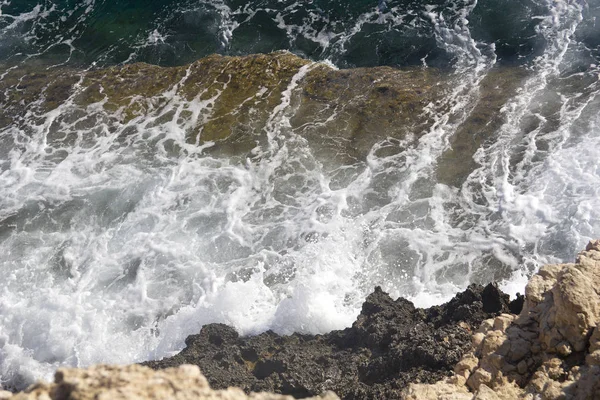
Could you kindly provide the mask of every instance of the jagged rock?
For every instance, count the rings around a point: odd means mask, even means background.
[[[144,363],[158,369],[191,362],[202,367],[213,386],[224,389],[235,384],[246,392],[268,390],[304,398],[333,389],[344,399],[378,399],[382,398],[467,400],[509,400],[600,399],[600,313],[600,241],[592,241],[573,264],[545,266],[531,279],[526,289],[526,297],[512,302],[494,286],[471,286],[446,304],[424,310],[401,298],[394,301],[378,287],[366,300],[361,313],[351,328],[322,335],[302,335],[280,336],[270,331],[257,336],[242,338],[231,328],[221,324],[206,325],[199,334],[188,337],[185,349],[173,358]],[[128,371],[143,377],[148,385],[126,389],[119,385],[130,379],[112,378],[87,385],[93,370],[60,370],[55,385],[38,384],[13,399],[59,399],[67,393],[69,399],[88,399],[87,394],[74,395],[78,390],[115,389],[106,397],[98,393],[95,398],[116,398],[126,392],[128,398],[159,398],[165,390],[168,398],[186,399],[187,394],[176,395],[169,391],[188,386],[189,380],[207,382],[187,366],[181,370],[169,368],[148,379],[149,370],[141,367],[100,367],[101,376],[108,377],[106,368],[117,368],[119,376]],[[216,399],[243,398],[242,390],[227,390],[210,394]],[[164,383],[164,374],[185,375],[181,386]],[[281,399],[276,395],[252,395],[248,398]],[[508,313],[523,304],[523,308],[518,316]],[[7,392],[0,392],[0,398],[8,398]]]
[[[540,399],[544,400],[565,399],[600,400],[600,335],[598,327],[600,320],[600,241],[590,241],[586,249],[577,258],[576,263],[544,266],[530,280],[527,286],[523,310],[518,317],[503,314],[493,319],[484,321],[473,338],[471,349],[455,367],[455,376],[433,385],[411,385],[402,395],[407,399],[414,399],[414,393],[423,393],[422,399],[451,398],[456,393],[462,396],[468,387],[473,399]]]
[[[55,382],[51,384],[40,382],[28,388],[25,392],[19,393],[11,397],[2,397],[0,392],[0,399],[23,400],[172,400],[293,400],[293,397],[267,393],[252,393],[248,395],[236,388],[230,388],[223,390],[212,390],[197,366],[187,365],[156,371],[139,365],[119,366],[99,365],[85,369],[59,369],[55,375]],[[327,393],[322,396],[310,398],[314,400],[340,400],[334,393]]]
[[[409,400],[437,399],[444,400],[471,400],[473,396],[467,389],[466,387],[457,386],[451,383],[441,382],[437,382],[433,384],[413,384],[403,393],[404,399]]]
[[[447,304],[426,309],[418,309],[410,302],[404,299],[393,300],[378,287],[365,301],[361,313],[351,328],[317,336],[295,334],[290,336],[281,336],[271,332],[251,337],[241,337],[231,328],[221,324],[205,325],[200,333],[187,338],[185,349],[175,357],[143,363],[154,368],[165,368],[189,363],[200,366],[213,388],[236,386],[246,391],[268,391],[305,397],[331,390],[344,399],[369,399],[398,398],[400,391],[411,382],[434,382],[448,375],[471,344],[471,331],[481,323],[482,319],[508,312],[509,298],[492,285],[485,287],[472,285],[464,292],[459,294]]]

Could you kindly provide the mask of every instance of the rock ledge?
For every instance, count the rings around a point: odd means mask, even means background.
[[[206,324],[199,334],[186,338],[186,347],[174,357],[143,363],[153,368],[160,369],[186,364],[198,365],[212,386],[219,389],[235,386],[247,392],[276,392],[304,399],[331,390],[344,399],[387,399],[398,398],[400,391],[410,383],[433,383],[450,375],[454,366],[470,348],[472,332],[477,329],[483,320],[507,313],[517,305],[509,303],[508,298],[493,285],[485,286],[473,285],[444,305],[419,310],[409,301],[402,298],[394,300],[379,287],[366,298],[359,316],[350,328],[321,335],[297,335],[283,336],[270,331],[252,337],[240,337],[234,329],[222,324]]]

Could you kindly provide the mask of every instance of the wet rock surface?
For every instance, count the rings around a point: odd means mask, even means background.
[[[205,152],[214,155],[252,157],[252,150],[274,136],[285,141],[306,140],[317,158],[328,169],[364,162],[371,151],[378,156],[396,155],[416,144],[436,121],[429,108],[442,112],[447,105],[442,101],[457,83],[458,76],[433,68],[401,68],[379,67],[338,70],[324,64],[315,63],[286,52],[237,57],[209,56],[182,67],[162,67],[141,63],[87,71],[40,65],[29,65],[3,72],[0,65],[0,129],[31,129],[31,123],[47,125],[48,143],[75,141],[65,131],[65,127],[86,128],[104,126],[96,134],[123,130],[123,141],[130,129],[146,129],[171,123],[183,129],[187,144],[206,145]],[[439,181],[459,186],[464,176],[477,165],[470,159],[481,142],[489,137],[502,120],[499,110],[526,76],[524,70],[513,68],[491,69],[481,86],[480,98],[473,113],[461,126],[439,168]],[[62,111],[55,116],[50,113],[60,107]],[[181,143],[170,149],[176,154]]]
[[[450,374],[454,366],[471,346],[471,330],[479,326],[482,320],[508,312],[511,306],[507,296],[492,285],[485,286],[471,285],[467,290],[459,294],[448,303],[427,309],[418,309],[410,302],[402,298],[394,300],[379,288],[368,296],[356,321],[351,328],[322,335],[301,335],[281,336],[270,331],[253,337],[240,337],[234,329],[222,324],[205,325],[199,334],[189,336],[186,341],[186,348],[174,357],[143,364],[158,369],[187,364],[198,365],[212,386],[218,389],[236,385],[246,391],[268,391],[291,395],[298,398],[313,396],[331,389],[343,399],[369,399],[398,398],[400,391],[412,382],[434,382]]]
[[[442,96],[447,76],[434,69],[411,68],[402,70],[384,67],[337,70],[326,65],[314,63],[285,51],[269,54],[256,54],[240,57],[209,56],[182,67],[162,67],[141,63],[80,72],[63,68],[46,68],[34,65],[7,71],[0,81],[0,129],[12,124],[17,126],[24,116],[42,119],[44,114],[62,105],[61,124],[69,113],[82,124],[106,123],[110,126],[135,122],[138,117],[155,117],[155,124],[173,121],[185,128],[186,141],[191,144],[211,143],[209,153],[227,156],[245,154],[266,140],[269,132],[275,130],[284,138],[293,133],[314,143],[314,149],[328,159],[333,155],[338,162],[349,163],[364,159],[375,142],[389,137],[402,138],[417,125],[426,121],[420,116],[425,106]],[[284,103],[289,105],[286,110],[277,108]],[[83,118],[82,110],[89,115]]]

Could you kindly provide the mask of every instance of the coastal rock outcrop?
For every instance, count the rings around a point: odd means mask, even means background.
[[[238,388],[228,388],[224,390],[212,390],[207,381],[196,366],[188,365],[157,371],[139,365],[117,366],[99,365],[84,369],[59,369],[55,375],[55,382],[50,384],[41,382],[30,387],[26,391],[13,396],[8,392],[0,392],[0,400],[149,400],[153,399],[160,400],[277,400],[294,400],[289,396],[267,393],[251,393],[247,395]],[[311,400],[340,400],[334,393],[326,393],[321,396],[315,397]]]
[[[393,300],[378,287],[366,300],[361,313],[351,328],[322,335],[301,335],[281,336],[271,332],[251,337],[240,337],[234,329],[221,324],[206,325],[199,334],[188,337],[185,350],[173,357],[131,366],[97,366],[86,369],[58,369],[54,384],[39,383],[20,393],[0,392],[0,400],[167,399],[257,399],[284,400],[293,398],[338,399],[332,390],[343,399],[466,400],[550,400],[567,399],[596,400],[600,398],[600,241],[592,241],[573,264],[543,266],[529,281],[525,294],[512,302],[492,284],[485,287],[473,285],[444,305],[419,310],[404,298]],[[280,394],[257,393],[268,391]]]
[[[525,399],[529,400],[580,399],[600,399],[600,241],[596,240],[589,243],[585,250],[578,255],[576,263],[544,266],[530,280],[527,286],[524,307],[519,316],[506,314],[484,321],[473,337],[471,349],[454,368],[455,376],[432,385],[412,384],[404,393],[405,399]]]
[[[199,334],[190,336],[186,339],[186,348],[174,357],[143,363],[153,368],[166,368],[186,364],[198,365],[212,386],[219,389],[234,386],[240,387],[245,391],[266,391],[292,395],[301,399],[331,390],[344,399],[389,399],[398,398],[400,390],[412,382],[434,382],[450,374],[454,366],[470,347],[471,333],[484,319],[510,312],[508,296],[500,292],[494,285],[483,286],[473,285],[446,304],[426,309],[418,309],[410,302],[402,298],[395,300],[378,288],[364,302],[361,313],[351,328],[322,335],[300,335],[282,336],[270,331],[253,337],[240,337],[234,329],[222,324],[205,325]]]

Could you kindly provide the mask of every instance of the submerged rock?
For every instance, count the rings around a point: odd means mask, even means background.
[[[506,314],[484,321],[473,337],[471,349],[454,368],[455,376],[432,385],[411,385],[403,395],[408,399],[437,399],[441,398],[510,400],[515,399],[600,399],[600,335],[598,327],[600,320],[600,241],[592,241],[578,257],[575,264],[545,265],[530,280],[527,286],[523,310],[518,316]]]
[[[205,325],[199,334],[186,338],[186,348],[174,357],[143,363],[153,368],[164,368],[187,364],[198,365],[214,388],[240,387],[245,391],[270,391],[302,398],[332,390],[344,399],[370,399],[397,398],[401,390],[411,382],[434,382],[450,374],[454,366],[470,347],[472,329],[480,324],[483,319],[509,312],[509,298],[492,285],[485,287],[473,285],[445,305],[419,310],[410,302],[402,298],[394,301],[378,287],[364,302],[361,313],[351,328],[322,335],[300,335],[282,336],[270,331],[253,337],[240,337],[234,329],[222,324]]]
[[[0,80],[0,129],[12,126],[30,130],[32,125],[47,123],[48,142],[69,140],[64,128],[75,124],[80,128],[104,126],[100,133],[121,131],[124,137],[133,129],[143,129],[170,124],[182,130],[188,144],[206,145],[205,152],[215,155],[248,157],[256,147],[270,141],[305,140],[318,160],[328,169],[364,161],[371,152],[384,156],[397,154],[412,145],[435,124],[436,115],[446,112],[447,102],[442,101],[461,77],[433,68],[401,68],[379,67],[338,70],[322,63],[315,63],[286,52],[238,57],[209,56],[182,67],[162,67],[140,63],[89,71],[30,65],[7,71]],[[440,181],[458,185],[462,177],[476,166],[471,156],[502,120],[499,110],[525,77],[525,71],[515,68],[499,68],[490,70],[480,86],[480,99],[472,99],[477,105],[452,138],[452,147],[442,158],[439,170]],[[60,107],[60,111],[47,118],[47,113]],[[375,148],[375,143],[389,143]]]

